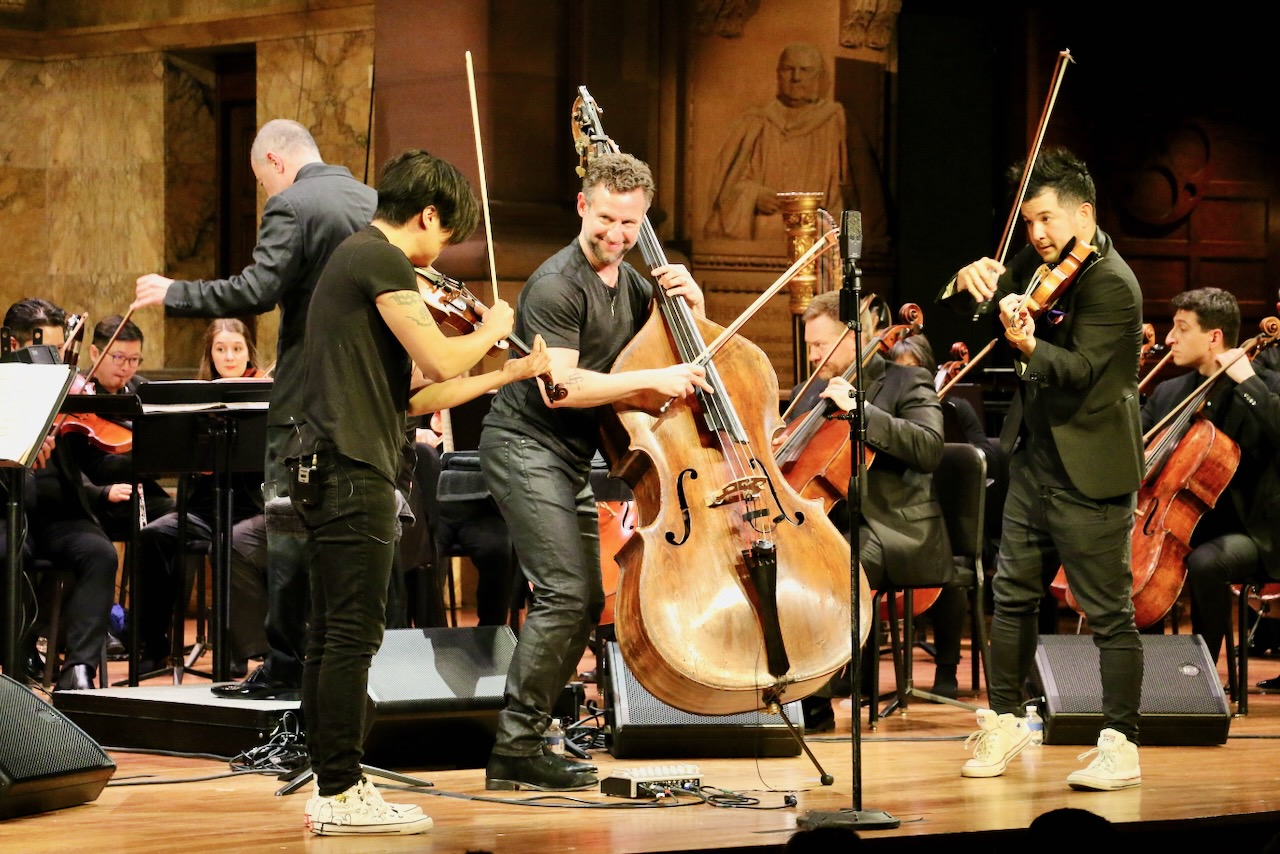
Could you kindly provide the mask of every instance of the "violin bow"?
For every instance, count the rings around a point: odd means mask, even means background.
[[[494,303],[499,299],[498,285],[492,227],[488,197],[486,174],[478,112],[478,106],[472,55],[468,49],[465,53],[465,60],[478,168],[478,174],[486,239],[487,253],[490,275],[490,280]]]
[[[948,391],[963,377],[986,355],[990,352],[999,340],[994,337],[986,346],[975,355],[970,358],[963,368],[938,391],[938,395],[939,399],[945,396]]]
[[[1049,120],[1068,65],[1075,62],[1067,48],[1059,52],[1054,71],[1054,80],[1047,95],[1032,146],[1025,163],[1023,173],[997,251],[996,260],[1003,265],[1012,241],[1012,236],[1020,208],[1024,200],[1031,174],[1041,149]],[[982,312],[976,310],[972,319],[977,320]]]
[[[93,363],[85,378],[86,383],[92,380],[96,372],[109,352],[111,347],[117,339],[125,324],[128,323],[135,308],[131,305],[113,333],[102,349],[97,358]]]

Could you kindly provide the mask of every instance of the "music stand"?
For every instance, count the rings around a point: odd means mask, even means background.
[[[211,472],[215,483],[215,509],[210,554],[213,577],[214,610],[210,624],[213,653],[213,681],[230,681],[227,631],[230,615],[230,584],[232,509],[231,474],[239,472],[263,472],[265,453],[267,408],[272,384],[270,380],[241,380],[224,382],[194,381],[150,382],[138,387],[143,413],[134,421],[134,477],[172,475]],[[129,685],[137,685],[137,643],[132,644]],[[136,567],[131,560],[131,583],[137,584]],[[178,555],[183,556],[186,544],[180,541]],[[186,531],[180,520],[180,540]],[[139,623],[136,613],[132,622],[135,630]]]
[[[7,511],[6,560],[4,576],[3,655],[3,672],[16,679],[20,671],[19,603],[21,594],[21,548],[26,535],[22,510],[25,494],[25,475],[35,461],[74,377],[74,367],[69,365],[8,362],[0,364],[0,398],[11,401],[22,401],[22,406],[7,406],[0,418],[0,463],[7,485]],[[7,332],[3,337],[6,358],[10,358]]]

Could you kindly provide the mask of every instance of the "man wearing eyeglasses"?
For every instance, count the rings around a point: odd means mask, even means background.
[[[144,337],[140,327],[116,315],[105,318],[95,326],[89,351],[90,365],[97,364],[105,348],[108,354],[101,361],[93,377],[96,394],[136,394],[138,387],[148,380],[136,373],[143,360]],[[133,486],[127,482],[100,486],[86,483],[86,491],[105,532],[113,541],[128,542],[132,536],[130,511]],[[174,501],[155,480],[144,479],[142,483],[146,519],[156,519],[174,510]],[[113,642],[111,651],[119,653]]]
[[[143,334],[137,325],[128,320],[120,330],[107,355],[102,361],[94,375],[97,393],[124,394],[136,393],[137,387],[147,380],[136,375],[143,360],[142,352],[144,340]],[[112,316],[100,321],[95,327],[90,350],[91,364],[96,364],[112,336],[120,326],[122,320],[121,316]]]

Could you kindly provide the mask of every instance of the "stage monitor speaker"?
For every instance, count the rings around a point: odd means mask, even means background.
[[[1144,659],[1139,742],[1144,745],[1205,745],[1226,743],[1231,717],[1216,668],[1200,635],[1141,635]],[[1103,723],[1098,651],[1090,635],[1042,635],[1036,649],[1034,679],[1045,697],[1044,722],[1044,742],[1050,744],[1095,744]]]
[[[22,685],[7,676],[0,675],[0,717],[5,732],[0,739],[0,819],[63,808],[96,800],[117,767],[97,744],[77,726]]]
[[[458,628],[397,629],[386,631],[382,646],[371,662],[368,685],[370,724],[365,746],[365,761],[374,766],[423,768],[481,767],[486,763],[496,732],[497,716],[504,704],[504,685],[517,638],[507,625]]]
[[[766,757],[796,756],[801,747],[779,715],[761,711],[722,716],[701,716],[680,711],[660,701],[642,687],[623,659],[618,644],[611,642],[605,644],[606,701],[611,724],[610,753],[617,758],[655,757],[659,758]],[[787,716],[800,731],[804,729],[800,702],[786,705]]]

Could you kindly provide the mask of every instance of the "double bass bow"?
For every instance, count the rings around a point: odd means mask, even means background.
[[[786,483],[769,450],[776,422],[777,379],[764,352],[740,336],[694,314],[684,299],[656,289],[654,308],[644,325],[615,361],[611,372],[664,368],[679,362],[704,364],[710,391],[668,401],[628,399],[611,404],[613,418],[604,426],[603,445],[613,473],[631,485],[637,525],[617,556],[621,572],[615,608],[617,637],[625,659],[643,686],[665,703],[693,714],[730,714],[756,710],[807,696],[827,682],[851,657],[848,547],[817,501],[803,499]],[[596,104],[583,86],[573,107],[573,137],[584,167],[598,154],[620,152],[604,132]],[[642,220],[638,245],[647,264],[654,269],[667,263],[648,218]],[[868,613],[858,624],[863,638],[871,625]]]

